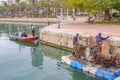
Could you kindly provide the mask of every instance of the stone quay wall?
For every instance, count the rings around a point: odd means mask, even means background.
[[[44,30],[40,30],[40,39],[42,43],[53,46],[57,46],[55,47],[66,49],[72,51],[73,49],[72,36],[74,35],[67,33],[62,33],[62,31],[54,31],[46,30],[42,29]]]
[[[73,36],[77,33],[69,32],[65,32],[59,29],[57,30],[52,29],[54,30],[50,30],[50,29],[45,27],[45,28],[39,30],[40,34],[40,39],[42,43],[53,46],[61,48],[68,50],[73,51]],[[116,34],[112,35],[114,34],[101,34],[104,36],[110,35],[110,37],[107,41],[109,42],[109,45],[107,46],[110,46],[105,49],[111,49],[111,53],[114,54],[120,54],[120,36],[118,35],[114,35]],[[91,36],[94,38],[98,33],[84,33],[76,32],[80,34],[81,37],[82,35],[82,40],[79,41],[80,44],[85,45],[86,45],[87,38]],[[93,43],[89,42],[91,46],[91,44]],[[106,50],[104,51],[108,52],[108,50]]]

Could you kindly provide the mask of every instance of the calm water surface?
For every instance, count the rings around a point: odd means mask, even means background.
[[[9,36],[15,33],[16,32],[18,27],[21,26],[25,26],[22,28],[27,34],[31,34],[31,27],[24,25],[3,24],[2,24],[0,24],[0,80],[99,80],[94,77],[86,73],[85,73],[78,71],[75,70],[60,61],[61,56],[68,54],[70,52],[59,49],[44,45],[38,43],[38,45],[32,45],[15,42],[9,40]],[[42,26],[37,26],[36,29],[37,30],[40,28],[44,27]],[[38,31],[36,31],[36,35],[38,35]]]

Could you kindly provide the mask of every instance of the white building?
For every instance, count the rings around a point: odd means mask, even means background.
[[[28,4],[32,4],[32,2],[35,3],[39,2],[41,0],[32,0],[34,1],[30,0],[20,0],[20,4],[22,2],[26,2]],[[15,4],[16,2],[16,0],[7,0],[8,5]]]
[[[7,0],[7,4],[10,5],[15,4],[15,0]]]
[[[4,6],[4,2],[7,2],[3,0],[0,1],[0,6]]]

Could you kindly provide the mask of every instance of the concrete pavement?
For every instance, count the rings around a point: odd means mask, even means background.
[[[46,27],[47,29],[56,30],[57,32],[57,30],[70,33],[88,33],[93,34],[91,33],[96,34],[100,32],[103,34],[112,35],[116,36],[120,36],[120,25],[109,25],[95,24],[89,24],[84,22],[87,20],[87,17],[79,17],[81,18],[77,18],[76,21],[67,21],[63,20],[61,23],[61,25],[60,29],[57,29],[57,24],[52,25],[48,27]]]

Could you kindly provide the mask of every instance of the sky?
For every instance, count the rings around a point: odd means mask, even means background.
[[[1,3],[1,1],[8,1],[6,0],[0,0],[0,6],[4,4]]]
[[[6,0],[0,0],[1,1],[8,1]]]
[[[1,1],[8,1],[6,0],[0,0]]]

